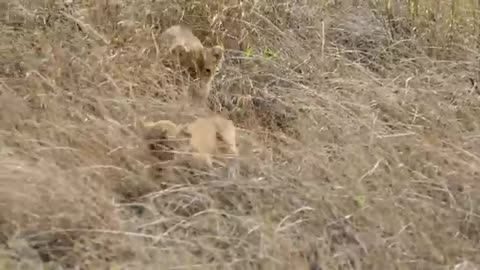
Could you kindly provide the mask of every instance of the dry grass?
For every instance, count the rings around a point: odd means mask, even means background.
[[[465,261],[480,264],[480,90],[475,88],[479,75],[478,50],[480,25],[477,2],[453,0],[442,6],[433,1],[350,1],[256,1],[216,0],[194,1],[72,0],[16,0],[0,3],[0,269],[37,269],[41,263],[48,269],[434,269],[450,269]],[[209,107],[233,120],[238,128],[240,156],[239,169],[233,176],[224,167],[208,172],[161,164],[150,154],[137,124],[141,121],[171,120],[185,123],[204,113],[181,102],[188,84],[162,66],[155,56],[154,36],[167,27],[179,22],[179,18],[193,28],[206,44],[220,42],[227,48],[224,67],[216,79]]]

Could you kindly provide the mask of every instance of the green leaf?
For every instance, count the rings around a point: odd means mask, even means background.
[[[122,268],[118,265],[114,264],[110,266],[110,270],[121,270]]]
[[[253,48],[249,47],[245,50],[245,56],[248,57],[253,57],[254,52]]]
[[[273,59],[277,58],[277,53],[271,49],[269,48],[265,48],[263,52],[264,57],[268,58],[269,59]]]
[[[359,195],[354,198],[354,199],[358,206],[361,208],[365,207],[366,203],[366,196],[364,195]]]

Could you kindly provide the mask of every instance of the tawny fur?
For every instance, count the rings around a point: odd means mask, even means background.
[[[178,133],[178,126],[174,123],[172,121],[166,120],[159,120],[161,121],[153,122],[147,122],[143,123],[143,127],[148,129],[148,131],[153,133],[155,135],[155,131],[160,132],[167,136],[167,137],[171,138],[175,137]]]
[[[226,158],[234,157],[238,155],[238,152],[236,144],[236,131],[233,122],[217,115],[213,116],[199,118],[185,127],[185,131],[191,136],[190,141],[190,145],[194,151],[200,154],[199,158],[203,160],[208,166],[212,166],[212,155],[216,156],[221,159],[222,156]]]
[[[193,152],[193,162],[188,162],[195,166],[199,165],[201,166],[205,165],[209,167],[213,165],[213,156],[219,160],[229,159],[238,156],[238,150],[236,144],[236,131],[233,122],[215,114],[214,116],[203,117],[199,118],[192,122],[184,125],[178,125],[168,120],[164,120],[156,122],[152,122],[143,124],[146,131],[146,137],[150,140],[177,140],[188,139],[188,144],[182,146],[178,145],[176,151],[180,152],[185,151]],[[172,148],[169,144],[167,148]],[[165,141],[162,145],[166,144]],[[159,154],[155,154],[157,157]],[[166,155],[160,155],[163,157]]]
[[[149,122],[141,123],[144,138],[147,142],[152,155],[162,161],[171,160],[175,157],[173,152],[175,148],[178,148],[179,144],[177,138],[181,128],[174,123],[168,120],[162,120],[155,122]]]
[[[159,38],[160,49],[169,53],[181,67],[187,69],[189,73],[196,81],[190,91],[195,101],[205,101],[211,90],[211,84],[215,75],[221,67],[223,61],[224,53],[223,48],[219,46],[208,47],[204,47],[200,40],[193,33],[188,27],[181,25],[174,25],[164,31]]]

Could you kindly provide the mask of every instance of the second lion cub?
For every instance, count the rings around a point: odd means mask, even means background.
[[[187,162],[195,166],[199,165],[201,167],[205,165],[210,168],[213,166],[213,159],[220,161],[226,161],[238,156],[236,129],[232,121],[224,118],[218,115],[211,115],[213,116],[201,117],[188,124],[182,124],[178,125],[168,120],[163,120],[156,122],[150,122],[142,123],[145,139],[150,141],[149,146],[155,156],[162,160],[174,159],[177,154],[173,155],[172,152],[193,152],[193,158],[186,159],[194,162]]]
[[[181,25],[174,25],[164,31],[159,37],[162,51],[166,51],[172,56],[176,58],[175,60],[179,61],[180,66],[187,69],[189,73],[197,82],[191,92],[194,99],[199,100],[206,100],[210,92],[212,81],[216,73],[220,68],[223,60],[224,54],[222,46],[204,47],[200,40],[193,33],[188,27]]]

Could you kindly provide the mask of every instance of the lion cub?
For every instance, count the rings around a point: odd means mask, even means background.
[[[180,141],[184,138],[189,142],[185,145],[176,144],[173,148],[171,144],[167,146],[162,143],[162,147],[154,147],[150,146],[150,150],[164,149],[173,150],[178,149],[174,152],[182,152],[178,150],[193,152],[193,160],[196,165],[205,165],[210,168],[213,164],[212,155],[219,159],[236,157],[238,153],[236,142],[236,131],[233,122],[217,115],[205,117],[199,118],[192,122],[184,125],[177,125],[171,121],[165,120],[154,122],[145,123],[144,126],[147,130],[146,138],[151,140],[156,138],[157,140]],[[154,155],[158,157],[162,156],[164,160],[166,155],[160,155],[158,153]],[[168,159],[174,159],[173,155],[168,155]]]
[[[185,130],[190,136],[190,145],[194,150],[200,154],[199,158],[205,162],[210,168],[212,165],[212,155],[222,159],[222,157],[231,158],[238,155],[238,150],[236,144],[236,131],[233,122],[217,115],[214,116],[199,118],[186,126]]]
[[[204,47],[200,40],[193,33],[188,27],[181,25],[174,25],[164,31],[159,37],[162,51],[168,52],[181,67],[187,69],[190,76],[194,78],[196,83],[191,91],[192,97],[197,101],[203,101],[207,99],[211,89],[211,84],[215,75],[221,67],[224,55],[224,49],[220,46]]]

